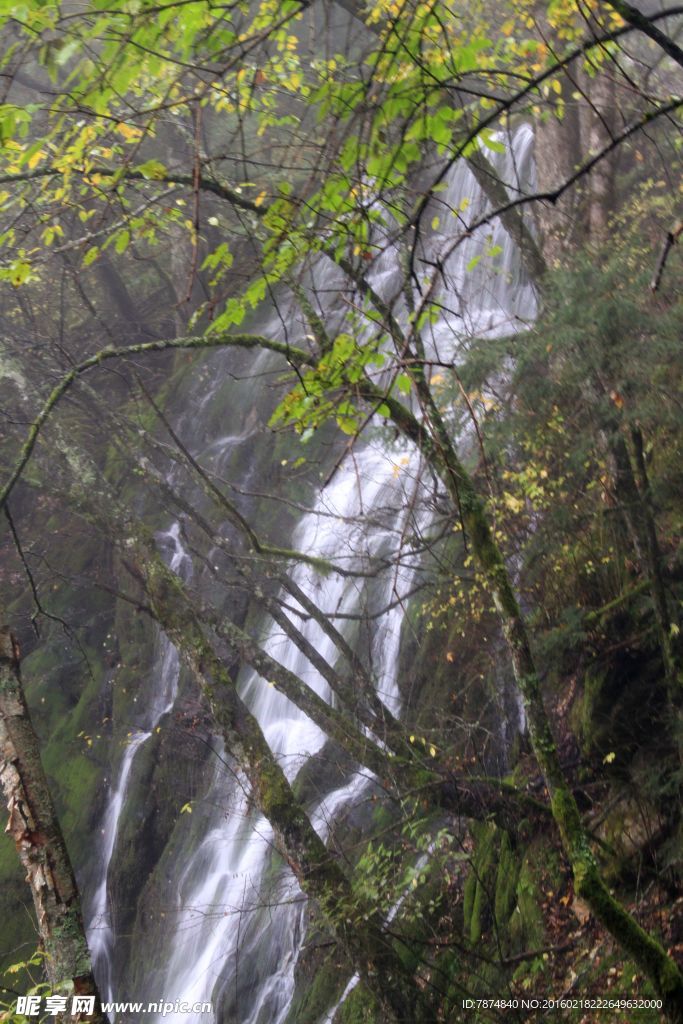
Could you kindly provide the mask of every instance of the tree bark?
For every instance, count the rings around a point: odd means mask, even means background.
[[[586,113],[588,124],[588,153],[597,153],[610,144],[615,134],[615,119],[616,107],[615,84],[611,69],[608,67],[599,69],[595,77],[587,82],[587,89],[590,105]],[[590,239],[597,244],[603,243],[607,237],[610,216],[614,208],[615,188],[616,152],[612,152],[594,168],[588,180],[589,196],[588,222]]]
[[[672,621],[667,600],[661,552],[658,538],[649,479],[645,462],[643,436],[639,427],[635,425],[630,429],[635,463],[636,488],[638,493],[647,566],[660,646],[665,672],[669,702],[675,719],[678,734],[679,754],[683,743],[683,735],[680,731],[681,703],[681,681],[679,677],[680,668],[672,640]]]
[[[39,743],[30,718],[21,683],[18,645],[8,628],[4,627],[0,631],[0,779],[9,811],[9,820],[6,830],[13,838],[33,896],[41,944],[46,955],[45,966],[49,982],[55,991],[66,983],[71,983],[74,995],[95,996],[95,1014],[86,1018],[100,1024],[109,1024],[103,1013],[92,969],[75,878],[40,758]],[[80,1018],[68,1016],[69,1021]]]

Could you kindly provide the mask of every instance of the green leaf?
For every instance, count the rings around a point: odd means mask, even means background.
[[[342,333],[337,336],[334,342],[333,350],[334,354],[339,360],[343,361],[349,358],[353,351],[355,346],[354,340],[348,333]]]
[[[128,230],[124,229],[116,235],[114,246],[117,254],[122,255],[126,250],[130,242],[130,233]]]
[[[84,267],[88,267],[96,260],[99,255],[99,251],[100,251],[98,246],[92,246],[85,254],[82,262]]]
[[[490,150],[496,153],[506,153],[506,146],[501,142],[495,138],[493,132],[487,131],[489,132],[482,132],[479,137],[484,145]]]
[[[147,180],[162,180],[166,178],[167,173],[167,169],[165,165],[159,161],[154,159],[150,159],[144,163],[137,166],[136,170]]]
[[[32,272],[31,264],[27,261],[22,259],[18,259],[13,262],[10,267],[10,278],[11,282],[14,287],[19,287],[31,278]]]

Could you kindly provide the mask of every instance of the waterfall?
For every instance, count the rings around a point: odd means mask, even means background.
[[[114,852],[121,816],[125,806],[132,774],[137,756],[162,719],[172,708],[176,699],[179,670],[179,662],[177,652],[164,635],[160,633],[152,675],[155,683],[150,700],[141,708],[140,721],[128,734],[124,751],[115,779],[108,791],[101,823],[101,842],[98,861],[98,881],[86,913],[88,940],[94,967],[103,999],[110,1000],[112,996],[113,956],[114,936],[108,892],[109,870]],[[191,563],[180,538],[179,523],[174,523],[169,530],[159,536],[160,546],[170,549],[169,567],[182,575]]]
[[[294,968],[303,938],[304,902],[295,882],[282,870],[278,893],[279,906],[271,910],[271,926],[267,944],[250,922],[244,894],[263,898],[262,881],[272,862],[272,830],[264,817],[249,811],[247,796],[235,799],[235,782],[219,765],[208,802],[221,809],[230,801],[227,824],[218,819],[185,865],[178,883],[178,913],[174,923],[163,990],[165,1000],[203,1001],[212,998],[234,999],[226,987],[240,988],[238,979],[223,980],[226,964],[248,964],[252,952],[266,968],[258,986],[249,985],[251,1000],[240,991],[239,1020],[245,1024],[275,1024],[284,1020],[294,988]],[[380,448],[369,445],[341,467],[313,510],[302,518],[293,538],[293,546],[351,568],[397,545],[391,542],[402,529],[411,504],[407,490],[414,483],[405,455],[390,457]],[[245,671],[239,681],[239,689],[259,721],[266,738],[291,781],[306,761],[320,751],[327,739],[321,730],[275,689],[252,671]],[[291,572],[294,579],[327,615],[352,615],[361,609],[367,590],[363,580],[333,574],[323,579],[302,563]],[[384,703],[394,711],[400,704],[396,672],[402,610],[400,605],[383,614],[373,645],[373,667]],[[296,673],[324,699],[330,698],[328,687],[295,646],[281,635],[280,627],[272,621],[264,624],[263,648],[287,668]],[[360,772],[308,809],[315,828],[324,840],[339,809],[353,803],[371,779]],[[392,604],[392,594],[408,593],[418,560],[383,579],[377,605]],[[321,656],[334,665],[336,648],[315,621],[308,619],[299,627]],[[372,512],[381,523],[371,536],[365,536],[360,515]],[[235,920],[246,915],[247,923],[238,928]],[[187,1019],[166,1014],[163,1020]]]
[[[285,1024],[295,987],[295,969],[305,941],[306,903],[294,879],[274,853],[271,826],[250,804],[246,782],[219,743],[215,740],[212,781],[195,814],[183,816],[174,830],[173,857],[163,866],[167,885],[164,922],[145,977],[145,999],[194,1002],[213,1000],[220,1013],[145,1015],[150,1024],[172,1021],[205,1024],[226,1018],[244,1024]],[[398,550],[407,534],[419,538],[432,514],[417,452],[378,434],[344,460],[295,529],[291,547],[357,570]],[[424,343],[430,357],[447,364],[470,337],[517,329],[535,315],[534,295],[507,234],[496,220],[449,254],[452,211],[467,209],[472,220],[487,204],[465,163],[454,166],[444,191],[432,203],[439,222],[422,241],[419,254],[426,263],[444,255],[438,294],[442,314],[424,330]],[[334,574],[324,577],[302,563],[289,571],[296,584],[353,644],[353,616],[373,614],[373,634],[365,649],[379,697],[392,712],[400,715],[401,703],[397,671],[404,608],[400,599],[410,592],[421,566],[418,552],[371,580]],[[306,716],[253,671],[242,669],[238,685],[290,781],[323,750],[327,738]],[[115,847],[117,828],[137,754],[173,698],[160,699],[124,753],[103,819],[102,870],[91,913],[90,936],[98,972],[108,993],[111,970],[101,965],[112,953],[112,934],[106,909],[108,868]],[[328,841],[339,813],[358,803],[374,780],[366,773],[349,770],[323,792],[309,798],[307,809],[316,830]],[[250,435],[244,424],[212,438],[203,424],[213,421],[220,381],[213,380],[194,408],[195,436],[204,435],[202,454],[214,467],[227,465],[227,452]],[[327,700],[331,699],[327,684],[275,622],[265,617],[259,632],[263,648]],[[523,125],[508,139],[505,153],[488,155],[510,192],[527,187],[533,177],[531,129]],[[401,321],[408,315],[400,290],[402,273],[396,251],[389,244],[372,269],[372,284]],[[296,601],[283,593],[296,626],[332,667],[339,657],[333,643],[313,619],[298,617]],[[336,325],[344,315],[331,307],[340,272],[323,259],[310,272],[311,285],[330,295],[329,320]],[[170,649],[161,639],[155,674],[160,693],[173,673],[162,667]],[[323,1020],[330,1024],[357,980],[355,975]],[[273,332],[276,318],[267,314],[259,332]],[[467,425],[456,421],[453,427],[468,444]]]

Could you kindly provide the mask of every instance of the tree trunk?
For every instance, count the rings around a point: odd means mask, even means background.
[[[55,991],[66,983],[71,983],[74,995],[95,996],[95,1013],[86,1017],[98,1024],[109,1024],[100,1007],[99,995],[93,975],[75,879],[40,758],[38,740],[29,716],[20,678],[18,646],[9,630],[5,626],[0,631],[0,779],[9,811],[9,820],[6,830],[13,838],[33,896],[41,943],[46,956],[45,965],[49,983]],[[69,1015],[68,1020],[81,1019]]]
[[[539,119],[535,125],[534,152],[538,188],[540,192],[551,191],[571,176],[585,152],[581,142],[581,130],[578,104],[574,96],[576,86],[570,77],[574,71],[570,68],[559,81],[561,93],[547,97],[552,109],[547,119]],[[538,204],[535,211],[539,230],[541,249],[547,265],[553,267],[560,265],[568,252],[582,239],[585,229],[580,190],[572,189],[552,205],[545,203]],[[564,112],[562,119],[558,117],[560,103]]]
[[[615,85],[610,66],[606,68],[600,68],[594,78],[588,81],[590,106],[587,112],[589,152],[593,154],[599,152],[611,142],[614,136],[615,112],[616,108]],[[596,243],[604,242],[607,236],[610,215],[614,207],[615,169],[616,150],[599,162],[589,176],[589,202],[588,217],[590,240]]]

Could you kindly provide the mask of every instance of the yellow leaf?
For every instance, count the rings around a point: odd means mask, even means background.
[[[517,498],[508,492],[504,492],[503,496],[503,500],[505,507],[515,514],[522,510],[524,504],[522,500]]]
[[[28,165],[30,169],[34,169],[37,165],[43,158],[45,154],[43,150],[39,150],[33,154],[28,161]]]
[[[132,125],[120,121],[116,126],[116,131],[127,141],[138,140],[143,134],[142,130]]]
[[[254,201],[254,205],[258,207],[262,204],[266,196],[266,192],[264,189],[256,198]]]

